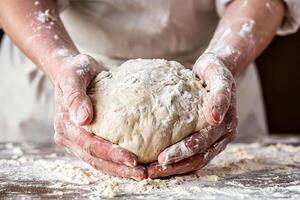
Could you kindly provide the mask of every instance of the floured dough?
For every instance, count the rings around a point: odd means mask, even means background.
[[[204,98],[207,94],[207,90],[203,86],[203,82],[196,78],[192,71],[185,68],[177,62],[158,59],[137,59],[127,61],[115,70],[100,73],[91,84],[88,93],[93,103],[95,112],[93,121],[86,129],[136,154],[140,163],[149,163],[157,160],[159,153],[169,146],[181,140],[192,133],[201,129],[207,125],[202,110],[202,103]]]

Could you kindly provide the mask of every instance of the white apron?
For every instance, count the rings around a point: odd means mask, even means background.
[[[176,0],[158,0],[150,1],[116,0],[78,1],[73,2],[62,12],[61,17],[67,29],[75,43],[82,53],[87,53],[104,63],[106,68],[110,69],[131,58],[164,58],[170,60],[175,60],[187,66],[191,66],[194,61],[198,58],[206,47],[216,27],[218,20],[213,1],[209,0],[192,0],[188,1]],[[4,37],[0,53],[0,124],[1,134],[0,141],[51,141],[54,133],[53,126],[53,116],[54,106],[52,85],[42,72],[14,46],[8,37]],[[244,137],[257,139],[267,133],[267,129],[258,76],[253,63],[241,76],[238,81],[238,110],[240,122],[239,127],[239,138]]]

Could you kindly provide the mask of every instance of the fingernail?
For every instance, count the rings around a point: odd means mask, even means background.
[[[125,165],[130,167],[134,167],[138,165],[137,164],[136,160],[130,162],[126,161],[122,163]]]
[[[225,115],[228,108],[229,101],[225,95],[217,95],[214,101],[214,105],[212,112],[213,117],[216,122],[221,122],[223,119]]]
[[[85,121],[89,116],[89,113],[85,106],[80,106],[77,111],[76,114],[76,119],[77,123],[81,123]]]
[[[213,120],[218,123],[220,122],[222,117],[218,109],[217,108],[213,108],[212,113]]]

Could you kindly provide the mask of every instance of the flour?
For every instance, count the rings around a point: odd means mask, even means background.
[[[94,197],[116,197],[124,195],[145,195],[146,199],[158,199],[160,195],[166,194],[165,199],[172,199],[172,197],[181,198],[198,199],[200,194],[205,200],[209,197],[222,197],[222,199],[249,199],[254,198],[252,194],[284,198],[287,194],[283,191],[289,191],[289,195],[300,191],[300,179],[288,180],[291,174],[292,166],[299,164],[300,148],[289,145],[278,144],[265,147],[259,144],[255,143],[250,145],[240,144],[229,145],[228,148],[203,169],[190,174],[177,176],[166,179],[148,179],[138,182],[133,180],[109,176],[91,168],[91,167],[75,158],[67,156],[61,156],[51,153],[44,158],[40,158],[29,154],[23,155],[17,159],[0,159],[0,172],[3,176],[7,169],[15,170],[13,175],[14,179],[22,180],[29,178],[33,180],[47,181],[52,184],[48,187],[56,190],[58,194],[62,194],[61,189],[68,190],[79,188],[89,191],[89,196]],[[9,144],[6,152],[16,151],[19,147]],[[255,176],[256,172],[261,170],[263,172]],[[224,183],[227,187],[219,187]],[[266,178],[265,173],[271,174]],[[247,177],[250,173],[255,174]],[[158,195],[148,197],[148,195]],[[283,177],[287,180],[281,180]],[[254,182],[249,185],[248,182]],[[280,176],[277,174],[284,174]]]
[[[71,57],[74,56],[74,53],[68,49],[66,48],[59,48],[55,50],[52,54],[54,57],[63,58]]]
[[[251,34],[252,34],[253,30],[253,28],[255,24],[254,20],[250,20],[246,22],[242,25],[242,27],[239,33],[239,34],[241,37],[245,37]]]
[[[232,66],[236,66],[240,64],[240,62],[244,61],[248,55],[252,54],[256,47],[257,39],[254,34],[255,22],[253,19],[244,17],[240,17],[230,20],[222,20],[219,26],[216,31],[214,36],[205,52],[208,53],[213,53],[217,55],[231,71],[235,72],[237,70]],[[243,1],[243,5],[247,5],[248,1]]]
[[[75,55],[77,54],[75,52],[63,47],[64,48],[59,48],[55,49],[52,53],[52,56],[55,58],[64,58],[66,62],[66,66],[76,67],[75,72],[76,74],[80,76],[84,76],[85,74],[90,72],[92,70],[96,70],[94,69],[89,67],[91,63],[90,57],[86,55],[82,54]],[[59,39],[59,38],[57,34],[55,34],[54,37],[55,40]]]
[[[79,63],[82,67],[86,67],[90,64],[90,60],[88,56],[82,54],[78,56]]]
[[[11,153],[15,155],[13,156],[19,156],[23,155],[23,152],[21,148],[17,146],[16,145],[15,147],[13,143],[6,143],[5,148],[6,146],[6,149],[10,150]]]
[[[188,157],[192,156],[193,153],[190,148],[188,148],[184,141],[180,142],[179,141],[178,145],[174,145],[168,148],[168,152],[164,155],[166,155],[164,160],[161,160],[160,163],[162,165],[165,167],[167,167],[163,165],[166,165],[170,158],[170,155],[176,155],[176,157],[179,157],[183,159]],[[169,152],[171,153],[168,153]]]
[[[109,183],[103,191],[102,189],[102,194],[103,196],[111,198],[117,196],[119,188],[119,187],[118,183],[110,183],[110,185]]]
[[[43,12],[39,11],[37,15],[37,18],[36,18],[39,22],[44,23],[45,23],[51,20],[52,18],[52,16],[50,14],[50,10],[48,9],[46,10],[44,11],[46,12]]]
[[[209,79],[211,79],[207,83],[210,90],[211,94],[216,94],[221,89],[227,90],[230,94],[232,92],[231,89],[233,80],[234,80],[232,73],[230,71],[225,65],[218,55],[223,55],[221,54],[216,54],[209,51],[211,50],[207,50],[207,52],[205,52],[200,56],[196,62],[194,69],[195,73],[200,75],[205,76],[205,71],[210,71],[206,69],[210,66],[218,66],[213,69],[214,70],[212,74]],[[214,83],[210,85],[209,86],[210,83]]]

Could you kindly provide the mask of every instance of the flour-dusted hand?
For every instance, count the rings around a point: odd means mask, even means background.
[[[181,141],[165,149],[158,157],[158,163],[154,163],[148,166],[148,176],[151,178],[155,178],[168,176],[185,173],[197,170],[203,167],[212,159],[223,150],[225,149],[226,145],[234,139],[237,133],[237,125],[238,121],[236,109],[236,99],[235,82],[231,73],[217,56],[211,53],[205,53],[197,60],[193,70],[201,79],[205,81],[210,92],[209,97],[204,102],[204,114],[209,124],[209,126],[195,133]]]
[[[90,123],[93,117],[93,109],[92,104],[86,92],[88,86],[91,81],[100,71],[101,67],[94,59],[87,55],[79,54],[75,56],[70,53],[65,49],[60,49],[53,53],[58,55],[57,56],[63,57],[59,69],[55,73],[54,77],[55,91],[55,101],[60,103],[64,105],[70,115],[70,119],[77,125],[85,125]]]
[[[208,52],[203,54],[199,58],[196,62],[193,68],[194,73],[200,78],[206,82],[207,86],[210,91],[209,99],[205,101],[204,108],[204,112],[207,122],[213,125],[217,125],[221,123],[230,105],[231,99],[233,94],[232,93],[235,82],[234,78],[232,74],[222,61],[222,60],[218,58],[216,54]]]
[[[0,23],[8,35],[12,38],[15,43],[45,74],[53,83],[55,91],[55,140],[58,144],[66,147],[76,155],[86,162],[98,169],[110,174],[118,176],[127,177],[139,180],[145,178],[145,170],[141,167],[136,167],[137,159],[135,155],[113,144],[86,131],[81,127],[90,123],[93,117],[93,108],[90,100],[86,93],[87,88],[92,79],[101,71],[101,65],[95,61],[92,57],[81,54],[72,40],[64,26],[60,18],[57,2],[52,0],[47,0],[39,1],[29,0],[27,1],[0,1]]]
[[[159,157],[158,162],[152,164],[147,167],[148,177],[154,179],[152,178],[164,177],[191,172],[200,169],[205,166],[208,162],[225,149],[226,145],[232,141],[235,137],[237,133],[236,128],[237,119],[234,107],[230,106],[230,107],[223,121],[220,125],[215,127],[211,126],[196,133],[190,136],[176,144],[168,148],[161,153]]]
[[[55,105],[56,109],[55,118],[55,140],[57,144],[65,147],[81,159],[91,165],[95,168],[104,172],[112,175],[130,178],[138,180],[144,179],[146,176],[145,170],[142,166],[137,166],[137,158],[134,154],[95,135],[86,131],[86,130],[81,127],[90,123],[93,117],[93,108],[90,100],[86,93],[87,88],[92,79],[98,74],[101,68],[99,64],[91,57],[86,55],[79,54],[77,55],[68,56],[62,60],[61,65],[53,77],[55,88]],[[67,52],[58,52],[58,53],[63,55]]]
[[[273,38],[283,19],[284,5],[281,1],[264,0],[266,1],[256,0],[248,1],[244,1],[228,1],[226,9],[225,9],[214,35],[204,54],[200,56],[194,66],[193,70],[195,74],[205,81],[210,92],[210,97],[204,102],[204,114],[207,121],[211,126],[209,129],[201,131],[166,149],[160,154],[158,159],[159,163],[156,163],[148,167],[148,176],[154,178],[184,173],[196,170],[203,167],[215,156],[223,150],[230,141],[235,137],[236,133],[237,121],[235,96],[236,87],[234,79],[256,58]]]

